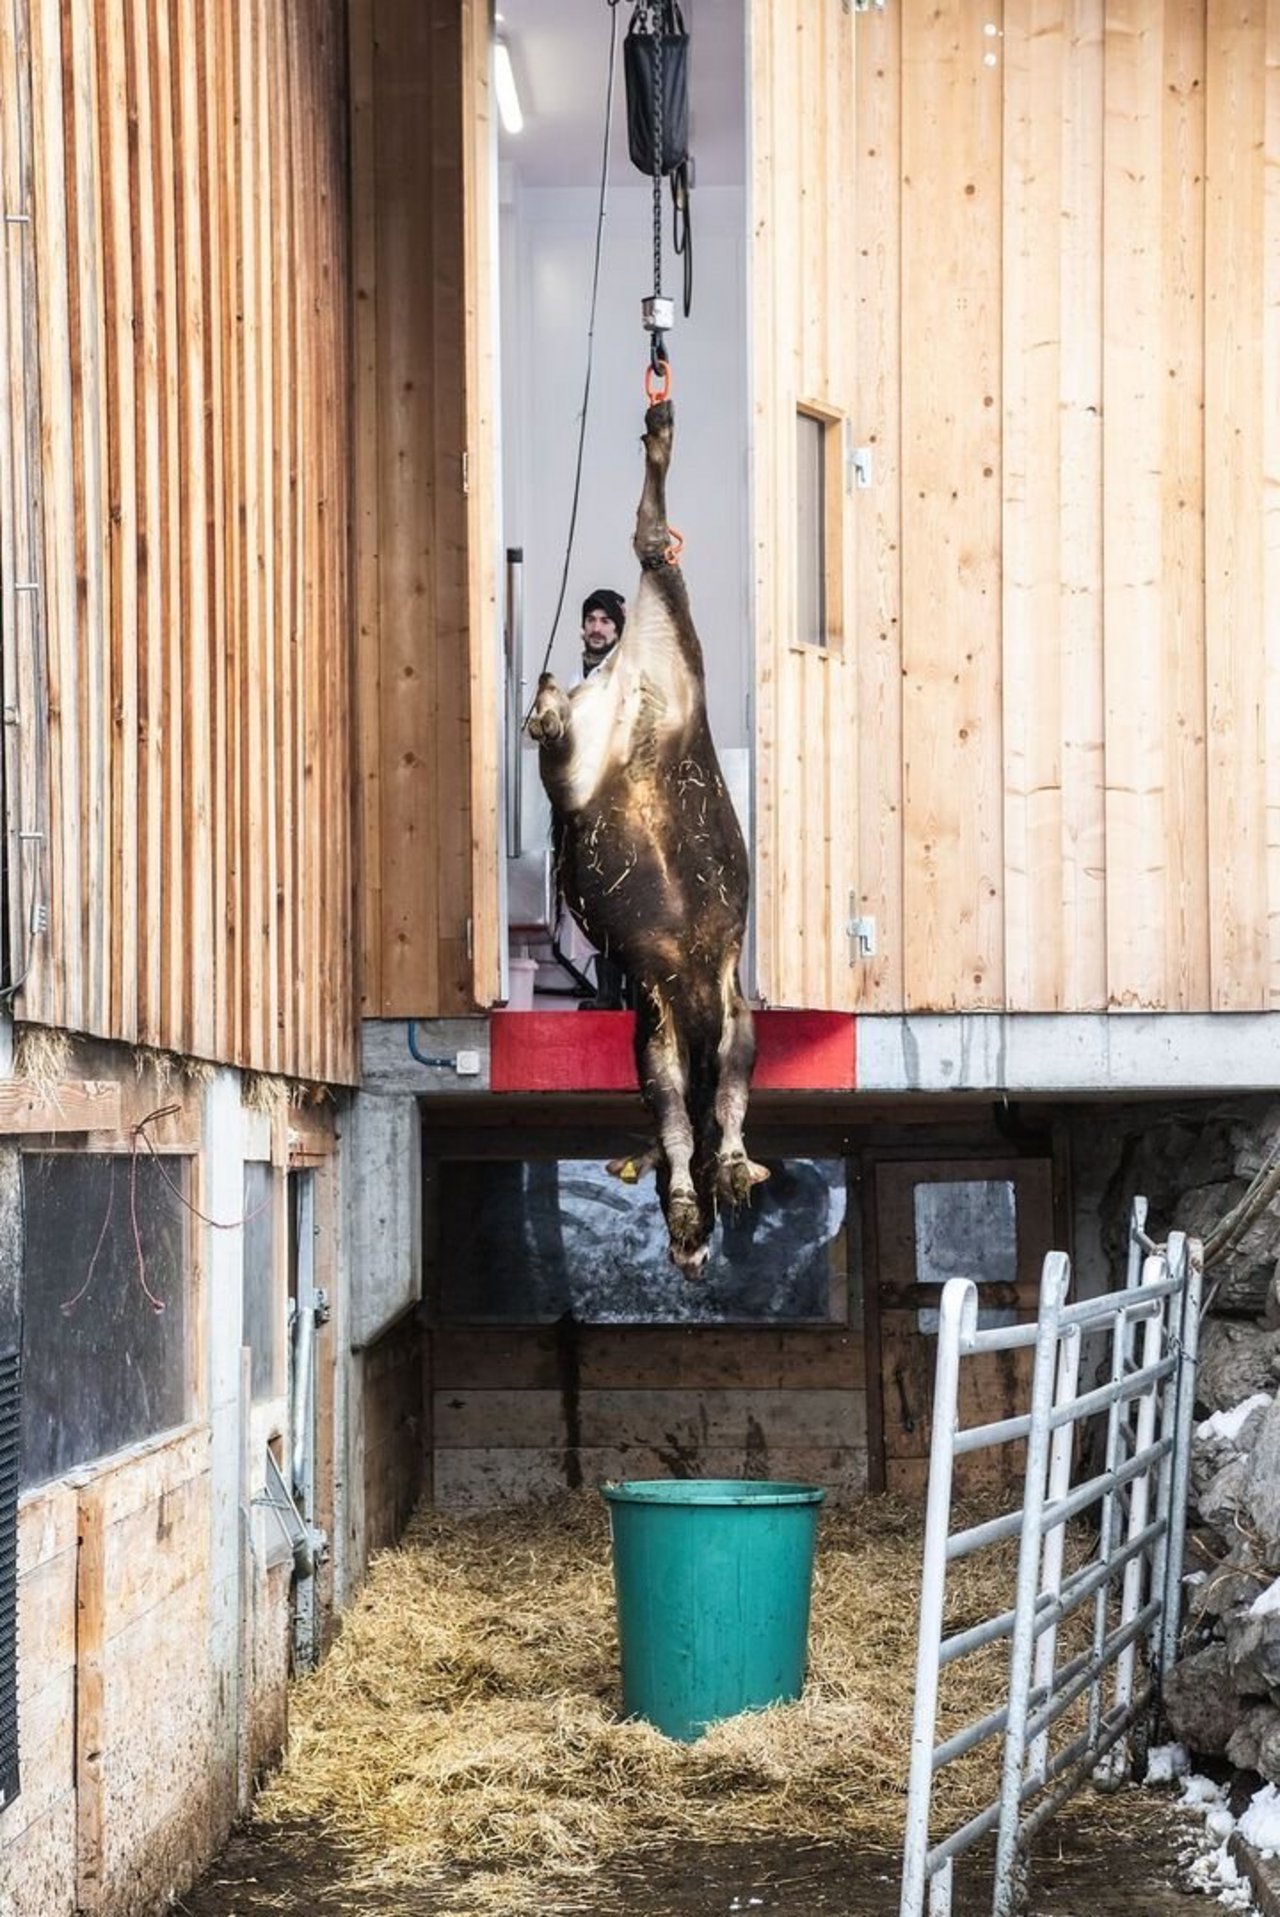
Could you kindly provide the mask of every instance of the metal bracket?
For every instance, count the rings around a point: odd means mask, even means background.
[[[854,488],[859,489],[870,489],[873,485],[872,450],[869,445],[853,447],[851,462]]]
[[[849,915],[846,925],[846,934],[850,942],[849,962],[852,964],[875,957],[877,948],[876,933],[876,919],[872,916],[857,914],[857,893],[849,892]]]
[[[315,1567],[327,1551],[327,1535],[322,1529],[308,1524],[300,1512],[269,1447],[266,1452],[265,1490],[253,1498],[253,1504],[270,1508],[275,1514],[292,1556],[295,1574],[300,1578],[310,1578],[314,1573]]]
[[[863,13],[874,10],[883,11],[887,0],[853,0],[854,12]]]

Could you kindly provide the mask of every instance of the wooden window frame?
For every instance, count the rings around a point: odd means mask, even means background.
[[[847,422],[845,414],[818,401],[797,400],[796,417],[816,422],[822,430],[821,478],[822,490],[819,558],[822,590],[822,640],[813,639],[799,634],[799,484],[797,475],[795,491],[796,525],[796,633],[794,649],[814,656],[838,657],[843,655],[845,635],[845,564],[844,481]]]

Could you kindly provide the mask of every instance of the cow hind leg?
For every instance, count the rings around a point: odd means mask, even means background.
[[[747,1157],[742,1136],[755,1053],[755,1034],[751,1011],[738,989],[736,977],[727,973],[723,981],[724,1013],[721,1039],[718,1052],[715,1115],[721,1137],[716,1162],[716,1191],[719,1202],[728,1209],[740,1208],[747,1201],[752,1186],[767,1177],[767,1172]]]
[[[642,994],[637,1019],[637,1058],[641,1091],[658,1127],[660,1150],[660,1182],[672,1261],[689,1276],[696,1276],[707,1257],[711,1220],[707,1218],[697,1196],[693,1174],[695,1138],[687,1103],[687,1078],[676,1037],[670,1009],[652,987]]]
[[[645,478],[636,523],[634,550],[642,567],[653,568],[665,563],[671,536],[666,517],[665,479],[671,453],[673,416],[670,401],[658,401],[647,409],[644,439],[646,458]]]

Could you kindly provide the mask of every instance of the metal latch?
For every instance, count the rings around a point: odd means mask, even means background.
[[[849,963],[875,958],[877,949],[876,934],[876,919],[872,916],[857,914],[857,894],[849,893],[849,916],[846,926],[846,934],[850,942]]]

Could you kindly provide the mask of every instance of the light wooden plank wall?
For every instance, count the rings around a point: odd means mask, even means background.
[[[854,518],[846,484],[844,421],[853,415],[857,283],[849,268],[857,241],[855,218],[855,40],[843,12],[794,0],[766,5],[757,0],[751,16],[752,188],[756,209],[750,258],[755,404],[751,426],[757,733],[755,869],[761,992],[773,1004],[852,1006],[859,979],[847,963],[846,920],[856,872],[855,838],[859,807],[856,757],[859,664],[850,636],[863,599],[855,593]],[[798,408],[829,418],[840,443],[831,465],[826,526],[831,594],[826,645],[801,644],[796,626],[795,519]]]
[[[19,728],[23,819],[49,821],[38,875],[29,856],[10,866],[22,914],[42,903],[49,919],[16,1010],[25,1019],[311,1079],[345,1082],[356,1073],[349,518],[349,308],[345,4],[319,0],[282,11],[263,0],[27,0],[0,24],[0,69],[7,98],[30,99],[23,127],[5,115],[5,205],[31,214],[23,245],[8,239],[0,343],[10,371],[0,445],[4,592],[31,571],[42,580],[28,640],[5,602],[6,672],[27,672]],[[17,550],[30,502],[35,551]],[[48,728],[40,725],[40,677],[47,668]],[[29,7],[29,36],[10,26]]]
[[[876,446],[876,489],[857,498],[856,628],[862,722],[830,762],[833,785],[859,766],[858,880],[863,907],[879,919],[880,949],[860,988],[866,1009],[1239,1010],[1280,1004],[1280,461],[1280,191],[1280,7],[1274,1],[1008,0],[994,9],[973,0],[909,1],[853,23],[857,47],[857,437]],[[756,140],[773,134],[768,99],[755,101]]]

